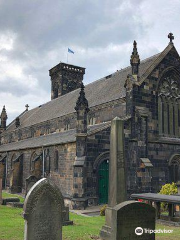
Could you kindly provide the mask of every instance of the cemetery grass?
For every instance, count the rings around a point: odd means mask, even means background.
[[[85,217],[70,213],[70,219],[74,221],[74,226],[67,226],[63,227],[63,240],[87,240],[98,239],[99,232],[101,228],[104,223],[105,219],[104,217]],[[22,209],[15,208],[4,206],[0,206],[0,240],[21,240],[23,239],[24,229],[24,221],[22,217]],[[159,225],[161,224],[157,225],[156,229],[171,229],[173,230],[173,234],[157,234],[156,236],[156,240],[167,240],[165,239],[173,240],[180,239],[180,228],[161,225]]]
[[[8,198],[15,197],[19,198],[21,203],[24,203],[24,198],[17,194],[12,194],[8,193],[5,191],[3,191],[2,194],[2,198]]]

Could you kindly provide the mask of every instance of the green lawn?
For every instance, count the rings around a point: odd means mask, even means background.
[[[71,218],[74,222],[74,226],[67,226],[63,227],[63,239],[66,240],[88,240],[92,239],[91,236],[98,236],[101,227],[104,223],[104,217],[84,217],[74,214],[70,214],[70,220]],[[23,240],[24,225],[24,221],[22,217],[22,209],[13,208],[4,206],[0,206],[0,240]]]
[[[70,219],[74,221],[74,225],[72,226],[67,226],[63,227],[63,240],[89,240],[96,239],[95,235],[96,236],[98,236],[101,228],[104,223],[105,218],[103,217],[85,217],[74,214],[70,214]],[[24,225],[24,221],[22,217],[22,209],[20,209],[4,206],[0,206],[0,240],[23,240]],[[156,236],[156,240],[163,240],[167,239],[172,240],[180,239],[180,228],[174,227],[170,227],[161,225],[157,225],[156,229],[172,229],[174,230],[173,234],[157,234]]]
[[[25,202],[24,201],[24,198],[16,194],[11,194],[4,191],[2,193],[2,197],[5,198],[18,197],[19,198],[21,203]]]

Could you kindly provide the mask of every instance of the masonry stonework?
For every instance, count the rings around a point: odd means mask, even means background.
[[[52,85],[52,100],[49,102],[30,110],[27,108],[8,125],[7,120],[7,110],[4,105],[1,115],[0,140],[0,176],[3,180],[3,187],[13,192],[26,192],[26,180],[31,176],[37,179],[45,177],[52,179],[60,189],[65,199],[66,205],[76,209],[85,208],[89,205],[95,205],[106,202],[108,183],[108,166],[109,162],[111,121],[117,116],[124,120],[124,133],[125,161],[127,172],[127,190],[128,196],[133,193],[148,192],[158,192],[163,184],[179,180],[180,164],[180,59],[172,41],[162,52],[142,61],[137,50],[137,43],[134,42],[131,58],[131,66],[107,76],[84,87],[82,83],[85,69],[72,65],[61,63],[50,70]]]

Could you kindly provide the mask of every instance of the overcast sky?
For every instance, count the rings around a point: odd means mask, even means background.
[[[25,104],[29,103],[30,109],[50,100],[50,80],[48,70],[61,61],[67,62],[67,47],[71,48],[76,54],[69,54],[69,63],[87,68],[84,80],[85,84],[91,82],[129,65],[130,56],[132,51],[132,41],[137,39],[138,49],[141,59],[146,58],[163,50],[167,45],[169,41],[167,37],[169,32],[173,32],[175,37],[175,45],[178,51],[180,51],[180,0],[85,0],[0,0],[0,111],[5,104],[7,110],[9,122],[20,113],[25,110]]]

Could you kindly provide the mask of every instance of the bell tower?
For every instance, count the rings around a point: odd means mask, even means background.
[[[60,62],[60,63],[48,71],[51,78],[51,100],[59,97],[65,94],[75,90],[81,87],[81,84],[83,80],[83,77],[85,73],[85,68],[80,67],[64,63]]]

